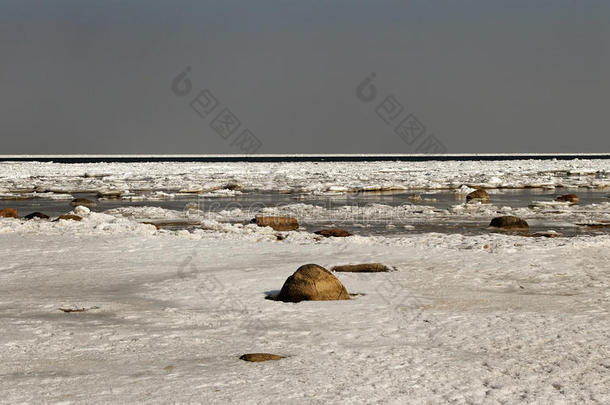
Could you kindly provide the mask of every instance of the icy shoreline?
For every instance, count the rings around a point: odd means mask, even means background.
[[[0,387],[3,403],[69,403],[355,403],[610,403],[610,235],[537,238],[486,232],[474,235],[429,232],[327,239],[312,233],[313,229],[281,232],[247,223],[254,213],[294,215],[307,221],[332,221],[342,217],[401,224],[452,218],[486,223],[495,214],[519,214],[535,225],[609,220],[609,202],[575,205],[541,200],[528,209],[497,206],[493,204],[456,204],[445,210],[423,204],[318,206],[299,202],[272,207],[236,208],[206,213],[193,206],[181,211],[152,207],[119,207],[97,213],[83,207],[73,208],[83,221],[0,218]],[[592,161],[498,163],[472,162],[453,165],[445,162],[344,165],[316,164],[136,164],[80,165],[0,163],[0,192],[20,194],[46,190],[58,194],[118,189],[127,192],[197,192],[237,183],[246,190],[299,193],[343,193],[355,187],[451,188],[468,191],[467,185],[570,187],[608,187],[608,163]],[[264,299],[301,265],[314,262],[322,266],[378,261],[397,270],[383,274],[336,273],[349,292],[357,294],[349,301],[302,302],[294,305]],[[287,357],[278,361],[256,364],[239,361],[240,354],[270,351]],[[149,221],[198,221],[197,229],[171,231],[143,223]],[[68,314],[58,308],[87,310]]]

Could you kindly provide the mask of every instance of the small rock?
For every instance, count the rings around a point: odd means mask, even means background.
[[[49,219],[49,216],[43,213],[39,212],[33,212],[33,213],[26,215],[24,218],[27,220],[36,219],[34,218],[43,219]]]
[[[91,200],[84,198],[77,198],[73,200],[72,200],[70,204],[74,207],[78,206],[82,206],[92,209],[90,208],[95,208],[97,205],[97,203]]]
[[[7,208],[0,210],[0,217],[7,218],[18,218],[18,212],[16,209],[10,208]]]
[[[390,271],[390,268],[380,263],[366,263],[368,264],[345,265],[335,266],[331,268],[331,272],[348,272],[365,273],[382,272],[386,272]]]
[[[276,355],[277,354],[263,353],[249,353],[241,356],[240,355],[240,359],[245,361],[252,362],[262,362],[272,360],[279,360],[284,358],[284,356]]]
[[[99,306],[85,307],[69,306],[71,307],[61,307],[57,309],[59,310],[66,313],[75,313],[86,312],[93,309],[99,309]]]
[[[278,233],[278,234],[274,235],[276,236],[276,240],[281,241],[286,239],[286,235]]]
[[[102,190],[98,191],[97,198],[116,199],[120,199],[124,193],[120,190]]]
[[[272,228],[277,231],[289,231],[298,229],[299,225],[297,220],[291,217],[273,216],[256,216],[256,218],[251,221],[262,227],[268,226]]]
[[[489,203],[490,201],[490,197],[488,193],[485,190],[481,189],[476,189],[476,190],[468,194],[466,197],[467,202],[474,201],[479,201],[483,203]]]
[[[77,215],[67,214],[66,215],[62,215],[57,218],[54,222],[56,222],[60,220],[66,220],[81,221],[82,219],[83,218]]]
[[[315,264],[307,264],[302,266],[292,275],[285,282],[276,300],[287,302],[298,302],[308,300],[318,301],[325,300],[350,300],[348,292],[338,279],[330,272],[324,268]]]
[[[562,195],[557,197],[556,200],[557,201],[569,202],[573,204],[578,204],[579,200],[579,198],[577,195],[573,194],[565,194],[567,195]]]
[[[237,183],[229,183],[222,188],[233,191],[240,191],[244,189],[244,188],[241,184]]]
[[[491,227],[503,229],[508,230],[525,230],[529,229],[528,223],[524,220],[518,217],[512,216],[504,216],[500,217],[493,218],[489,226]]]
[[[349,232],[345,230],[337,228],[333,228],[331,229],[324,229],[314,232],[315,234],[320,235],[326,237],[348,237],[353,235]]]
[[[601,229],[608,228],[610,227],[610,223],[606,223],[602,221],[603,222],[597,223],[577,223],[576,225],[594,229]]]
[[[536,232],[525,236],[534,237],[540,237],[555,238],[560,236],[562,235],[558,233],[553,231],[550,231],[546,232]]]

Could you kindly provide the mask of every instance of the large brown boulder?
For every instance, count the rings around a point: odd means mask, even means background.
[[[10,208],[7,208],[0,210],[0,217],[9,218],[18,218],[18,212],[16,209]]]
[[[256,216],[256,218],[251,221],[255,223],[259,226],[263,227],[268,226],[272,228],[277,231],[289,231],[298,229],[299,225],[297,220],[293,217],[271,216]]]
[[[348,292],[338,279],[330,272],[322,267],[315,264],[307,264],[302,266],[292,275],[285,282],[276,300],[287,302],[297,302],[309,300],[315,301],[330,300],[350,300]]]
[[[353,235],[349,232],[345,230],[337,228],[333,228],[331,229],[324,229],[314,232],[315,234],[320,235],[326,237],[348,237]]]
[[[364,264],[346,265],[335,266],[331,268],[331,272],[355,272],[362,273],[383,272],[387,272],[391,270],[388,267],[380,263],[368,263]]]
[[[579,200],[579,198],[577,195],[573,194],[567,194],[565,195],[557,196],[556,201],[569,202],[573,204],[578,204]]]
[[[241,356],[240,357],[241,360],[252,362],[260,362],[272,360],[279,360],[285,357],[279,355],[267,353],[249,353]]]
[[[484,190],[482,189],[478,189],[468,194],[466,197],[467,202],[474,201],[479,201],[483,203],[489,203],[490,201],[490,197],[488,193]]]
[[[79,206],[84,206],[91,209],[91,208],[95,208],[98,204],[96,202],[85,198],[77,198],[73,200],[72,200],[70,204],[70,205],[74,207]]]
[[[527,222],[519,217],[511,216],[504,216],[500,217],[493,218],[489,226],[492,227],[507,230],[528,230],[529,226]]]
[[[33,212],[33,213],[26,215],[24,218],[27,220],[36,219],[34,218],[41,219],[49,219],[49,216],[43,213],[39,212]]]

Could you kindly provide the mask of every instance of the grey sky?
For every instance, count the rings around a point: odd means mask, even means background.
[[[376,106],[391,94],[417,119],[446,146],[447,152],[610,152],[610,141],[607,133],[610,60],[610,2],[604,1],[357,1],[244,1],[46,1],[0,0],[0,127],[3,153],[240,153],[239,146],[232,143],[246,127],[263,143],[257,153],[413,153],[417,144],[408,145],[375,112]],[[241,127],[225,140],[210,127],[211,120],[226,106],[241,120]],[[202,119],[188,104],[202,89],[209,89],[220,104],[211,114]],[[356,97],[356,86],[374,71],[378,98],[368,104]],[[191,94],[177,98],[170,83],[186,66],[190,66]]]

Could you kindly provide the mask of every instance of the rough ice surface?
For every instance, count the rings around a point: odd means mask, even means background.
[[[546,187],[577,187],[602,188],[610,186],[610,159],[596,160],[574,160],[445,161],[406,162],[334,162],[256,163],[192,163],[170,162],[67,164],[35,162],[0,162],[0,192],[54,192],[66,194],[77,192],[96,192],[101,190],[140,191],[152,190],[176,193],[193,193],[212,192],[238,186],[248,190],[311,193],[339,193],[362,190],[447,189],[457,189],[461,186],[499,188]]]
[[[153,207],[123,207],[100,213],[79,206],[73,210],[83,221],[52,221],[0,218],[0,350],[2,403],[39,403],[331,403],[610,403],[610,235],[540,238],[492,233],[473,235],[430,233],[324,239],[305,230],[284,232],[282,241],[271,228],[236,222],[253,214],[244,209],[215,213],[174,211]],[[10,192],[33,187],[54,187],[64,193],[105,188],[168,190],[199,184],[202,190],[237,182],[248,188],[280,189],[337,192],[338,184],[350,188],[385,184],[392,187],[453,187],[478,185],[497,177],[503,185],[543,184],[601,188],[607,181],[608,164],[603,161],[553,162],[517,162],[519,170],[510,170],[508,163],[420,164],[379,163],[375,170],[364,165],[352,171],[325,164],[273,165],[203,164],[169,164],[166,170],[153,164],[103,165],[3,164],[1,187]],[[336,274],[354,298],[350,301],[285,303],[265,299],[266,294],[279,290],[287,277],[303,264],[314,263],[324,266],[379,261],[397,270],[383,274]],[[605,220],[610,210],[606,203],[581,207],[562,204],[534,204],[534,208],[515,208],[476,204],[457,204],[449,210],[406,206],[361,207],[369,217],[402,215],[407,218],[460,215],[490,216],[498,211],[527,214],[532,221]],[[305,204],[269,207],[268,214],[296,214],[314,218],[341,214],[332,209]],[[202,225],[196,230],[168,231],[141,223],[149,219],[179,220],[196,218]],[[280,361],[247,364],[238,357],[248,352],[268,352],[288,356]],[[399,173],[401,165],[421,173],[404,180]],[[86,311],[65,313],[57,308]]]

